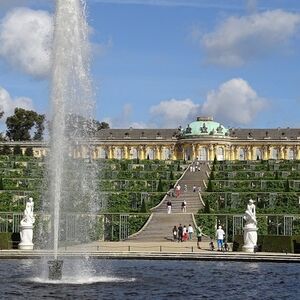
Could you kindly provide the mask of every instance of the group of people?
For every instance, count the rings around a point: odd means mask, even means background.
[[[199,171],[201,170],[200,163],[197,159],[196,161],[191,164],[189,168],[190,172],[194,172]]]
[[[172,230],[173,241],[183,242],[185,241],[192,240],[194,232],[193,226],[190,223],[188,227],[184,226],[186,225],[182,226],[180,223],[178,227],[175,225]],[[220,225],[216,231],[217,246],[217,250],[220,251],[229,251],[229,246],[227,242],[225,240],[225,233],[221,225]],[[202,228],[198,225],[195,230],[195,232],[197,239],[197,248],[201,250],[201,246],[202,238],[203,236],[208,237],[205,233],[204,235]],[[210,240],[209,247],[212,252],[215,248],[214,241],[212,237]]]
[[[167,202],[167,214],[171,214],[172,210],[172,201],[169,199]],[[186,210],[187,208],[187,204],[186,200],[183,200],[181,204],[181,210],[184,214],[187,210]]]
[[[184,242],[182,241],[192,240],[192,235],[193,237],[194,230],[191,224],[190,223],[188,227],[185,226],[187,225],[182,226],[182,224],[179,224],[178,228],[176,225],[173,228],[172,233],[173,237],[173,241]]]

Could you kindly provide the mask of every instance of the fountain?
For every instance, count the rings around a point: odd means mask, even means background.
[[[75,223],[87,223],[83,215],[91,213],[92,208],[91,201],[96,199],[95,194],[95,168],[91,159],[92,147],[89,142],[90,133],[93,132],[93,119],[94,105],[91,81],[89,74],[89,56],[88,27],[85,14],[85,0],[56,0],[55,23],[52,57],[51,107],[50,150],[48,165],[49,180],[48,201],[44,206],[51,216],[51,242],[55,259],[49,261],[49,279],[61,279],[63,262],[59,257],[60,242],[67,242],[65,237],[71,214]],[[77,233],[77,237],[72,238],[79,242],[88,232],[82,232],[82,225]],[[75,151],[81,151],[88,163],[74,158]]]

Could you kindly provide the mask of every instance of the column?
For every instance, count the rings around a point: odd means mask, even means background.
[[[256,154],[256,147],[252,146],[251,145],[252,156],[252,160],[256,160],[257,159]]]
[[[124,159],[126,159],[127,161],[128,157],[128,146],[124,146],[123,148],[124,154]]]
[[[108,146],[108,157],[109,159],[113,159],[113,151],[114,147],[112,146]]]
[[[156,146],[156,158],[157,160],[161,160],[161,146]]]
[[[192,158],[190,159],[195,160],[196,160],[196,146],[194,144],[190,145],[192,146]]]
[[[250,146],[246,146],[246,156],[247,154],[246,159],[248,160],[252,160],[252,154],[251,147]]]
[[[300,146],[297,145],[296,148],[296,159],[299,160],[300,160]]]
[[[285,159],[285,150],[284,152],[285,148],[284,146],[280,146],[279,149],[279,159]]]
[[[140,159],[143,160],[145,159],[145,149],[144,145],[142,145],[139,147],[140,155]]]
[[[269,149],[269,147],[268,146],[264,146],[263,149],[263,160],[268,160],[269,158],[269,153],[268,155]]]
[[[235,160],[235,146],[231,145],[233,146],[230,146],[230,160],[233,161]]]

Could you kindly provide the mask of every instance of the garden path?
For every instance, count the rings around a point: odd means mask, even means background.
[[[181,194],[177,197],[172,195],[172,191],[166,195],[161,203],[156,207],[152,209],[152,214],[151,218],[141,231],[134,235],[129,237],[129,240],[142,241],[155,241],[172,240],[172,229],[176,224],[177,228],[179,224],[186,225],[187,228],[190,223],[195,227],[193,214],[203,207],[198,190],[199,186],[202,192],[205,189],[203,181],[207,181],[207,172],[209,172],[208,164],[204,163],[200,163],[200,171],[190,172],[190,165],[178,183],[181,187]],[[170,199],[172,203],[172,210],[171,214],[167,214],[167,203]],[[187,207],[186,212],[182,212],[181,207],[181,203],[185,200],[187,203]],[[193,191],[193,186],[196,186],[196,192]],[[185,190],[185,186],[187,186],[187,190]]]

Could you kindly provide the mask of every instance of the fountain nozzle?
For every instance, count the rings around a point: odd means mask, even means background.
[[[50,280],[61,280],[62,276],[62,272],[63,260],[59,260],[55,259],[57,260],[52,260],[48,261],[49,268],[49,272],[48,277]]]

